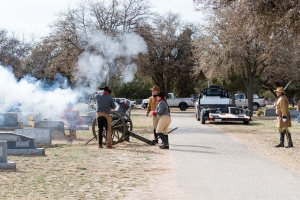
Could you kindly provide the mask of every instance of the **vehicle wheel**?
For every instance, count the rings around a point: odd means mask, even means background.
[[[247,125],[249,124],[249,121],[243,121],[244,124]]]
[[[204,112],[202,110],[200,116],[201,124],[205,124]]]
[[[189,106],[185,103],[181,103],[180,102],[179,107],[181,111],[185,111],[188,107]]]
[[[259,106],[257,103],[254,103],[253,106],[253,110],[256,111],[258,110]]]

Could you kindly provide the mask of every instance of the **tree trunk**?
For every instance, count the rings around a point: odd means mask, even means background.
[[[253,115],[253,100],[254,86],[255,76],[255,72],[253,72],[251,71],[251,67],[248,67],[247,72],[247,78],[245,80],[245,84],[247,92],[248,106],[249,111],[250,109],[250,117],[254,116]],[[251,63],[250,65],[252,65]]]

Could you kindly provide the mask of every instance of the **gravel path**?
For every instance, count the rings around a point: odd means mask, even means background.
[[[177,199],[199,200],[200,199],[231,199],[229,200],[239,199],[300,199],[300,178],[296,176],[290,171],[284,168],[270,160],[266,160],[244,145],[231,138],[230,136],[222,134],[206,125],[202,125],[193,117],[191,113],[172,113],[172,127],[178,126],[180,128],[169,136],[170,144],[170,148],[169,152],[170,158],[170,163],[173,169],[169,180],[176,182],[176,187],[170,187],[167,191],[164,199],[170,199],[167,194],[172,194],[176,190],[178,194]],[[162,193],[161,197],[165,196]]]

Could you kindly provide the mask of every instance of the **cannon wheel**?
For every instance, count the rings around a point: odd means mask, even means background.
[[[122,112],[118,112],[118,114],[120,114],[122,118],[123,118],[127,128],[127,132],[126,130],[125,136],[125,139],[129,138],[129,136],[130,135],[126,134],[127,133],[128,133],[128,129],[130,131],[132,131],[133,127],[133,124],[131,119],[127,114]]]
[[[111,125],[112,135],[112,143],[113,145],[124,141],[129,137],[128,132],[128,130],[132,131],[132,127],[133,127],[132,121],[128,115],[124,113],[120,112],[116,112],[112,111],[111,114],[112,121]],[[95,139],[98,140],[98,128],[97,119],[95,118],[93,122],[92,128],[92,132]],[[105,146],[106,142],[106,137],[107,136],[103,135],[104,138],[103,143]]]

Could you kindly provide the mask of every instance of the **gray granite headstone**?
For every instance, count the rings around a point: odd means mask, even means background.
[[[291,119],[297,119],[299,114],[300,113],[296,110],[289,110],[290,115]]]
[[[93,124],[93,123],[95,116],[81,116],[79,117],[81,122],[83,122],[83,124],[88,124],[86,125],[92,126]]]
[[[276,113],[276,112],[275,108],[270,108],[272,109],[265,109],[264,116],[277,116]]]
[[[96,116],[96,111],[91,111],[93,112],[89,112],[88,111],[87,116],[91,116],[95,118]]]
[[[51,133],[51,129],[33,128],[27,128],[25,129],[15,129],[14,132],[16,134],[26,136],[32,138],[34,138],[36,144],[42,145],[46,145],[51,144],[52,138]]]
[[[13,112],[9,112],[7,113],[14,114],[16,116],[17,120],[17,126],[19,127],[23,127],[23,120],[24,122],[23,117],[23,113],[20,111],[17,111]]]
[[[38,121],[42,120],[42,114],[40,113],[35,113],[33,114],[32,115],[32,121]]]
[[[12,133],[0,133],[0,140],[3,140],[7,142],[7,150],[8,154],[16,155],[25,154],[29,154],[44,155],[45,153],[45,149],[43,148],[36,148],[35,140],[32,138],[21,135],[19,135]]]
[[[0,127],[3,129],[7,129],[14,128],[18,127],[18,117],[16,113],[1,113],[0,116]]]
[[[3,140],[0,140],[0,163],[7,163],[7,142]]]
[[[272,109],[266,109],[264,113],[264,116],[277,116],[276,113],[276,109],[274,108],[270,108]],[[290,115],[291,119],[297,119],[298,117],[299,112],[296,110],[289,110]]]
[[[0,140],[0,169],[16,169],[16,163],[14,162],[7,162],[7,141]]]
[[[60,121],[55,121],[45,120],[41,120],[43,121],[38,121],[34,122],[34,128],[40,128],[51,129],[51,132],[52,138],[59,137],[64,137],[64,122]]]

